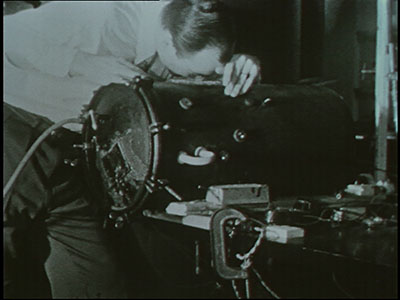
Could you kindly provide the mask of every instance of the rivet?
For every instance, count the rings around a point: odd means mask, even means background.
[[[221,151],[220,154],[220,158],[222,161],[226,161],[230,158],[230,154],[226,151]]]
[[[244,104],[247,106],[253,106],[254,104],[254,100],[250,98],[245,98],[244,100]]]

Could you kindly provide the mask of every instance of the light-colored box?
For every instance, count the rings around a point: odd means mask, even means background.
[[[375,185],[371,184],[349,184],[344,191],[348,193],[353,194],[359,196],[373,196],[375,193]]]
[[[269,189],[267,185],[263,184],[256,184],[252,183],[250,184],[239,184],[217,185],[209,187],[206,196],[206,201],[212,203],[224,206],[228,205],[241,204],[254,204],[269,203]]]
[[[284,225],[268,225],[265,232],[265,236],[267,240],[279,243],[286,243],[290,240],[294,239],[303,238],[305,233],[304,229],[299,227]]]

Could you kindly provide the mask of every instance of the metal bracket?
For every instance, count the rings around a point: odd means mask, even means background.
[[[242,221],[246,220],[246,216],[238,210],[231,208],[226,208],[216,212],[212,217],[211,222],[211,229],[210,233],[214,265],[217,272],[222,278],[230,280],[237,279],[248,279],[248,273],[246,270],[236,267],[232,267],[228,265],[226,249],[225,236],[225,225],[228,220],[238,220]]]
[[[167,180],[165,179],[156,179],[152,177],[152,178],[146,180],[145,185],[145,186],[149,193],[153,193],[160,190],[164,190],[167,192],[179,201],[183,200],[182,196],[177,193],[174,189],[170,187]]]
[[[149,129],[151,133],[152,134],[156,134],[160,132],[161,130],[165,130],[165,131],[170,129],[171,127],[169,123],[163,123],[157,122],[159,123],[153,123],[149,125]]]

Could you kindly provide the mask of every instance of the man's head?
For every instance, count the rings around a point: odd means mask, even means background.
[[[234,34],[233,23],[229,14],[220,2],[216,0],[173,0],[164,7],[161,16],[161,22],[160,31],[157,38],[157,51],[162,62],[173,72],[179,75],[185,76],[198,75],[210,75],[217,71],[221,72],[224,64],[231,58],[235,41]]]

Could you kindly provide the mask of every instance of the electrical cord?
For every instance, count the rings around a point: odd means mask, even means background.
[[[18,177],[21,173],[25,167],[27,163],[31,157],[40,145],[53,131],[66,124],[75,123],[82,124],[82,119],[78,118],[69,118],[54,124],[43,132],[36,140],[29,149],[25,155],[20,162],[3,189],[3,200],[6,204],[8,199],[7,197],[12,189]],[[5,208],[8,205],[4,205]]]
[[[336,275],[333,271],[332,273],[332,279],[336,286],[340,291],[341,292],[347,297],[351,299],[352,299],[356,298],[353,296],[345,290],[342,286],[338,281],[336,277]]]
[[[235,296],[238,299],[243,299],[240,294],[237,286],[235,280],[231,280],[232,289],[233,289]]]
[[[257,277],[261,284],[268,293],[276,299],[281,299],[265,282],[262,278],[258,271],[253,267],[250,267],[251,269]]]

